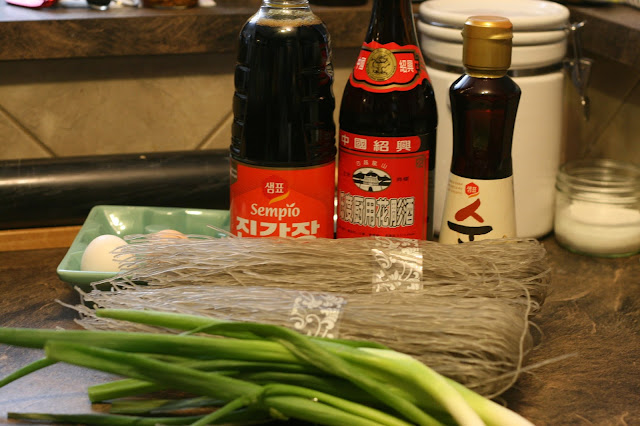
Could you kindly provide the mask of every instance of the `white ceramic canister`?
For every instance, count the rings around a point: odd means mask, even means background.
[[[426,0],[420,6],[420,18],[418,25],[421,46],[435,94],[439,117],[437,140],[434,205],[434,232],[439,233],[452,154],[452,131],[449,86],[463,74],[462,61],[462,28],[467,17],[475,15],[498,15],[510,18],[514,30],[512,64],[509,74],[520,87],[522,92],[515,125],[512,150],[517,233],[519,237],[540,237],[552,231],[554,215],[555,180],[561,157],[563,129],[563,95],[564,81],[563,60],[566,55],[569,12],[565,6],[545,0]]]

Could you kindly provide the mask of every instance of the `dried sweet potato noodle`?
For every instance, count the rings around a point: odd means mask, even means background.
[[[149,326],[131,324],[95,316],[91,307],[162,310],[242,321],[255,321],[284,325],[310,335],[375,341],[416,357],[440,373],[452,378],[486,396],[496,396],[515,383],[533,343],[531,325],[546,296],[550,275],[544,247],[534,239],[491,240],[457,245],[443,245],[433,242],[376,237],[335,240],[323,239],[279,239],[215,238],[193,235],[183,240],[160,240],[148,235],[129,236],[129,244],[119,250],[119,257],[131,259],[120,264],[123,270],[118,276],[94,284],[95,290],[82,294],[85,304],[74,307],[82,313],[79,323],[87,328],[106,329],[149,330]],[[111,285],[111,291],[101,291],[105,284]]]

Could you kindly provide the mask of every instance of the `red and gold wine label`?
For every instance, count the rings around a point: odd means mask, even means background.
[[[350,82],[354,87],[358,87],[371,92],[384,93],[395,91],[405,91],[413,89],[428,77],[421,52],[419,47],[412,45],[401,46],[396,43],[381,44],[372,40],[372,42],[363,44],[355,66],[350,76]]]
[[[335,162],[317,166],[298,168],[272,168],[251,166],[232,160],[231,181],[230,228],[234,235],[245,237],[318,237],[333,238],[334,234],[333,218],[334,212]]]
[[[418,136],[385,138],[375,136],[357,135],[340,130],[340,143],[338,185],[338,206],[337,237],[342,238],[374,235],[406,238],[427,239],[427,215],[429,150],[420,151],[422,137]]]

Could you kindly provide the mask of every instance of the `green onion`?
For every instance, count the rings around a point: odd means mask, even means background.
[[[45,344],[45,352],[49,358],[57,361],[68,362],[81,366],[115,374],[152,382],[166,384],[170,387],[191,393],[227,400],[245,396],[258,394],[261,390],[261,386],[248,382],[226,377],[217,373],[203,372],[187,367],[160,361],[141,355],[62,341],[52,341]]]
[[[235,419],[295,418],[324,425],[389,426],[460,424],[465,425],[531,425],[528,421],[515,413],[438,374],[413,358],[369,342],[345,342],[306,337],[287,328],[265,324],[229,322],[190,315],[170,314],[150,311],[98,310],[98,315],[186,331],[182,334],[91,331],[64,331],[0,328],[0,343],[45,349],[47,358],[33,363],[4,379],[3,384],[55,362],[63,362],[111,373],[127,379],[90,387],[89,394],[92,401],[111,400],[113,411],[107,415],[81,415],[64,417],[41,414],[11,414],[12,418],[39,421],[59,421],[97,424],[192,424],[196,426]],[[172,417],[171,423],[156,417],[139,417],[131,414],[146,416],[194,407],[205,407],[213,411],[202,416]],[[189,395],[177,400],[139,399],[149,392],[163,389],[179,391]],[[217,336],[193,335],[194,331]]]
[[[220,413],[227,414],[231,408],[236,409],[256,403],[262,403],[287,415],[292,410],[290,405],[283,402],[281,398],[275,399],[278,403],[272,405],[268,390],[273,393],[273,386],[281,386],[276,391],[283,393],[282,389],[288,390],[291,398],[298,399],[301,395],[307,398],[311,398],[309,391],[294,386],[272,385],[265,387],[219,375],[215,373],[201,372],[188,367],[173,365],[140,355],[58,341],[46,343],[45,348],[48,357],[55,360],[66,362],[72,361],[76,365],[87,367],[115,374],[120,374],[140,379],[165,383],[172,388],[230,401],[232,405],[221,408]],[[368,414],[374,410],[365,406],[347,401],[327,397],[334,405],[340,405],[344,412],[340,418],[348,422],[343,424],[364,425],[375,424],[362,419],[358,420],[362,413]],[[307,416],[296,409],[292,411],[304,420],[318,421],[318,413],[324,411],[327,418],[336,418],[335,410],[329,406],[325,406],[320,409],[316,406],[314,411]],[[346,407],[359,414],[355,417],[346,411]],[[381,424],[399,425],[397,418],[394,423],[386,422]],[[319,392],[313,391],[312,395],[321,396]],[[379,412],[377,417],[385,417],[384,413]]]
[[[223,404],[221,400],[205,397],[192,397],[194,398],[172,399],[142,399],[138,398],[134,399],[126,399],[113,401],[108,411],[113,414],[146,414],[169,413],[184,410],[199,408],[217,407]]]
[[[27,365],[23,367],[11,374],[0,380],[0,388],[18,379],[48,366],[55,364],[55,362],[47,358],[43,358]]]
[[[62,341],[75,342],[123,351],[172,355],[185,356],[196,358],[224,358],[255,361],[269,361],[299,363],[298,359],[279,344],[266,341],[253,340],[213,339],[205,337],[169,335],[154,333],[137,333],[114,331],[58,330],[26,329],[19,328],[0,328],[0,342],[11,345],[34,348],[43,348],[48,341]]]
[[[201,416],[177,417],[147,417],[127,416],[103,414],[81,414],[77,415],[71,414],[53,414],[31,413],[9,413],[7,418],[17,420],[24,420],[38,422],[48,422],[74,424],[83,424],[113,426],[129,426],[133,425],[140,426],[155,426],[159,424],[170,425],[189,425],[203,417]]]

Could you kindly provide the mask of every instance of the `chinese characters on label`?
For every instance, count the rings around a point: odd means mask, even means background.
[[[420,151],[421,140],[416,137],[392,138],[378,139],[380,138],[369,136],[358,136],[341,130],[340,135],[340,142],[343,148],[374,153],[408,153]]]
[[[399,72],[404,73],[415,73],[418,67],[414,67],[414,60],[412,59],[404,59],[399,61]]]
[[[411,90],[428,78],[426,68],[421,65],[421,52],[419,46],[413,45],[399,45],[395,42],[383,44],[374,41],[363,44],[352,73],[349,78],[351,83],[354,87],[359,87],[370,92],[385,93]]]
[[[415,201],[414,197],[399,198],[381,198],[357,196],[341,191],[339,194],[339,218],[345,222],[357,225],[373,227],[386,228],[406,227],[414,225],[415,215]]]

